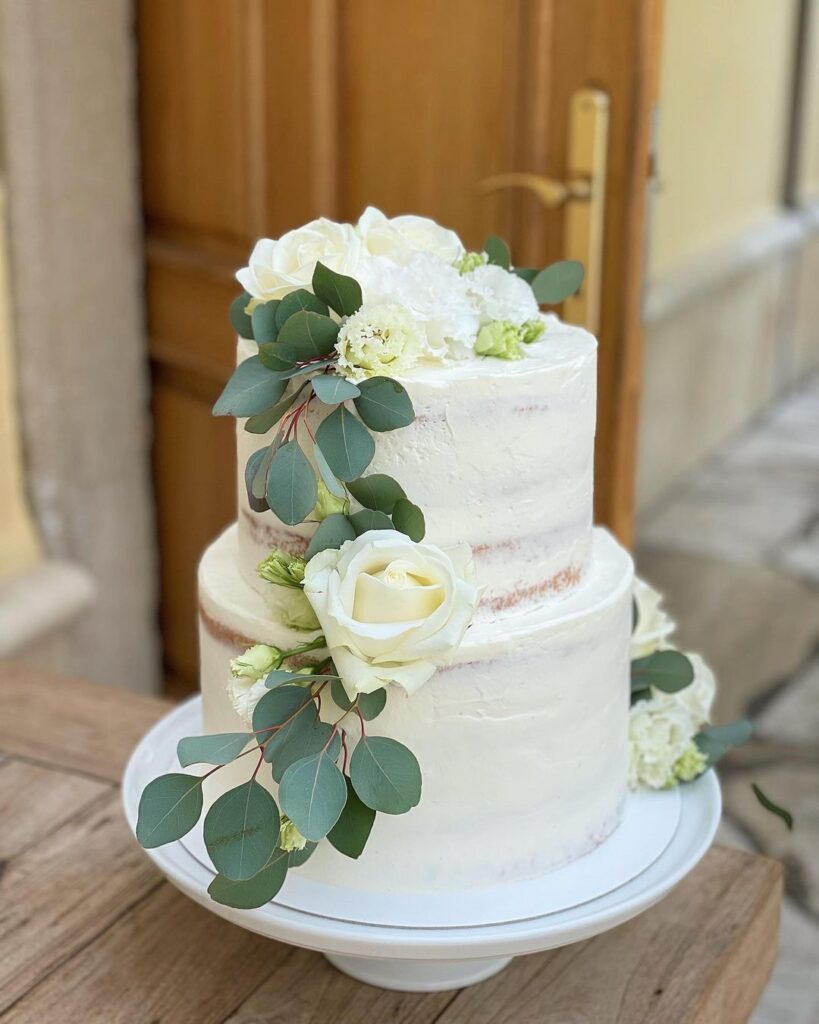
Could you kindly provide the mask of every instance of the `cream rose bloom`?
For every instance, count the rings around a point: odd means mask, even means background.
[[[634,659],[646,656],[668,645],[667,641],[676,629],[676,624],[661,607],[662,595],[643,580],[634,577],[633,595],[637,608],[637,624],[632,636],[631,647],[631,658]]]
[[[465,249],[456,233],[439,225],[433,219],[412,215],[404,215],[389,219],[377,208],[370,206],[365,209],[356,226],[366,250],[372,255],[386,257],[397,263],[406,264],[417,251],[429,253],[449,264],[453,263],[463,255]]]
[[[369,531],[340,547],[319,552],[307,564],[303,588],[320,622],[331,655],[350,699],[394,682],[411,694],[431,678],[437,667],[452,661],[473,616],[479,597],[470,547],[464,544],[445,551],[429,544],[415,543],[397,530]]]
[[[258,300],[280,299],[298,288],[310,288],[315,267],[319,261],[336,272],[355,277],[364,252],[360,236],[351,225],[334,222],[320,217],[304,226],[286,233],[277,240],[260,239],[252,250],[248,266],[238,271],[236,277],[246,292]]]

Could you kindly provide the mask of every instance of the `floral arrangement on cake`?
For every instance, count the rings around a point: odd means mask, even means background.
[[[570,260],[539,270],[512,267],[506,243],[493,235],[479,252],[467,252],[456,234],[421,216],[391,218],[369,207],[355,226],[322,219],[255,246],[248,265],[236,275],[244,290],[231,306],[230,321],[239,335],[258,344],[258,352],[238,364],[213,411],[243,419],[245,432],[274,436],[251,455],[243,472],[251,510],[272,512],[284,525],[314,524],[303,555],[273,549],[256,571],[284,597],[280,604],[287,627],[311,635],[288,649],[256,643],[226,666],[228,696],[245,730],[183,739],[177,748],[180,766],[211,765],[204,774],[170,773],[148,784],[140,802],[137,838],[147,848],[185,836],[202,815],[204,780],[237,758],[249,757],[249,779],[215,799],[204,819],[204,841],[218,874],[208,890],[214,900],[237,908],[261,906],[276,895],[290,867],[300,866],[324,838],[346,857],[360,857],[378,814],[404,815],[421,800],[422,771],[412,751],[392,737],[369,734],[368,724],[384,710],[389,686],[412,695],[458,652],[481,596],[471,551],[466,543],[444,550],[425,540],[425,515],[399,480],[382,473],[367,473],[380,434],[401,430],[414,420],[413,404],[399,377],[419,367],[473,358],[522,359],[548,327],[539,307],[560,302],[582,284],[582,267]],[[728,747],[748,739],[747,722],[718,729],[708,725],[714,679],[702,661],[668,646],[672,627],[652,590],[640,583],[636,589],[630,736],[632,784],[663,788],[698,777]],[[278,786],[278,801],[258,779],[264,770]]]

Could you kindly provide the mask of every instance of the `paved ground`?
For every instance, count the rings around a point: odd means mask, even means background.
[[[780,961],[752,1024],[816,1024],[819,1020],[819,377],[813,378],[720,452],[641,518],[637,562],[642,575],[667,594],[667,605],[678,622],[680,646],[701,652],[717,672],[720,689],[715,719],[722,722],[745,714],[755,722],[757,737],[721,770],[726,806],[722,840],[770,854],[785,862],[788,898],[783,916]],[[760,809],[749,789],[752,780],[794,813],[797,827],[790,834],[779,820]]]

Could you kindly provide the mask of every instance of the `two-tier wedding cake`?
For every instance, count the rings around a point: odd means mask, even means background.
[[[164,775],[145,788],[137,834],[144,846],[156,846],[184,835],[206,810],[203,839],[218,873],[209,891],[215,900],[237,907],[258,906],[275,896],[290,868],[324,883],[378,895],[483,886],[535,878],[587,853],[619,827],[630,781],[658,788],[697,776],[714,752],[692,741],[710,709],[714,681],[704,666],[668,648],[669,622],[644,584],[634,592],[631,559],[606,531],[592,527],[596,343],[591,335],[540,310],[578,289],[583,269],[570,261],[539,270],[512,267],[506,244],[492,236],[481,252],[467,252],[455,234],[420,216],[388,218],[370,207],[355,226],[320,220],[257,246],[238,277],[244,291],[230,310],[239,337],[236,370],[213,411],[238,418],[238,520],[204,553],[199,574],[203,734],[179,743],[180,764],[212,766],[205,771]]]

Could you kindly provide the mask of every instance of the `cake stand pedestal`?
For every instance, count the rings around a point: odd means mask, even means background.
[[[145,852],[174,885],[208,910],[242,927],[280,941],[323,952],[336,968],[367,984],[402,991],[438,991],[465,987],[495,975],[517,955],[537,952],[583,940],[629,920],[661,899],[698,863],[712,842],[721,814],[720,788],[713,770],[680,789],[679,819],[667,846],[638,874],[623,883],[616,843],[610,838],[593,853],[612,880],[610,888],[596,897],[550,913],[538,913],[538,880],[532,882],[532,910],[529,916],[509,921],[500,906],[495,921],[476,925],[373,924],[301,909],[291,893],[287,903],[274,901],[254,910],[238,910],[212,902],[206,891],[215,874],[181,841]],[[170,769],[178,737],[198,732],[199,699],[172,710],[144,737],[132,755],[123,777],[122,798],[126,817],[133,831],[142,788],[154,777]],[[635,802],[635,814],[644,818],[647,831],[655,820],[650,802]],[[475,891],[475,901],[485,899],[480,889]]]

